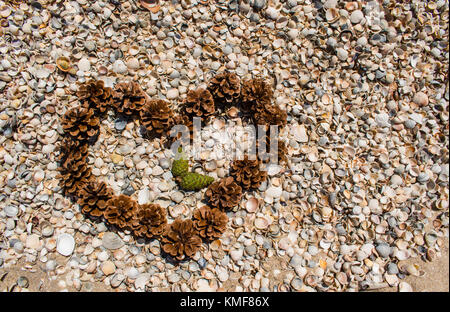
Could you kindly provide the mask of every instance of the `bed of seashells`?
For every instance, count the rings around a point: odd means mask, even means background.
[[[263,164],[260,153],[254,160],[250,160],[247,154],[243,160],[235,160],[232,165],[231,175],[213,183],[213,178],[189,171],[188,159],[185,155],[173,161],[172,173],[184,190],[197,191],[208,186],[206,193],[210,207],[206,205],[193,212],[193,220],[176,218],[171,224],[167,223],[166,212],[160,205],[149,203],[140,205],[128,195],[122,194],[117,197],[105,182],[98,182],[88,166],[88,147],[96,142],[100,132],[100,118],[106,114],[109,108],[114,108],[117,113],[130,117],[138,117],[144,128],[144,133],[147,137],[156,138],[169,135],[172,127],[178,121],[184,121],[190,137],[193,130],[191,117],[212,117],[220,108],[230,110],[235,105],[251,115],[255,121],[269,127],[273,121],[282,125],[286,123],[286,114],[272,103],[272,91],[270,85],[262,79],[251,79],[244,82],[242,89],[238,75],[224,71],[213,78],[207,89],[198,89],[189,91],[180,114],[175,116],[166,100],[151,100],[136,82],[120,82],[113,88],[103,86],[105,82],[92,80],[81,85],[77,93],[81,105],[68,110],[63,116],[61,122],[64,133],[64,138],[60,145],[59,168],[62,187],[66,194],[77,199],[83,213],[87,216],[116,227],[120,230],[129,230],[137,237],[161,240],[161,246],[164,251],[178,261],[191,257],[200,249],[203,240],[210,241],[220,238],[226,227],[228,218],[224,211],[230,211],[239,204],[243,190],[256,189],[267,177],[266,172],[259,169]],[[265,143],[269,135],[261,137],[261,142]],[[58,64],[61,70],[66,71],[65,67]]]
[[[402,267],[403,262],[420,258],[432,262],[448,245],[448,100],[448,1],[377,1],[359,2],[294,0],[206,1],[162,1],[149,12],[138,5],[140,1],[102,1],[74,0],[0,1],[0,144],[0,270],[24,260],[23,270],[44,270],[50,278],[67,279],[61,288],[87,289],[94,279],[118,291],[148,290],[353,291],[391,286],[401,289],[406,275],[422,275],[417,266]],[[159,240],[141,247],[142,240],[131,239],[128,232],[108,233],[102,223],[90,223],[62,193],[58,185],[55,147],[62,131],[58,120],[69,106],[79,106],[75,82],[96,78],[111,87],[117,80],[133,77],[149,95],[165,99],[185,98],[188,89],[201,85],[217,72],[226,69],[232,70],[243,80],[258,75],[272,78],[275,100],[287,113],[288,125],[281,135],[287,142],[288,168],[272,171],[256,192],[247,192],[242,198],[237,213],[228,214],[230,229],[190,260],[175,267],[161,259]],[[183,214],[185,208],[198,208],[201,191],[188,196],[173,191],[168,158],[174,157],[153,140],[151,145],[139,133],[137,123],[103,119],[101,135],[90,152],[89,163],[95,176],[104,178],[116,193],[133,194],[142,205],[149,199],[168,209],[169,215],[175,217]],[[218,178],[228,176],[228,161],[214,162],[205,151],[202,166],[194,170]],[[72,254],[61,259],[56,239],[62,232],[77,239]],[[205,135],[206,146],[215,141],[223,123],[216,119]],[[112,251],[101,244],[103,240],[110,243],[111,235],[123,245]],[[239,125],[242,121],[234,110],[232,124]]]

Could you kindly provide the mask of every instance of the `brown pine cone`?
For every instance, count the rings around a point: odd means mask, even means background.
[[[233,177],[229,176],[211,184],[206,191],[205,194],[209,199],[209,202],[212,207],[221,209],[222,210],[231,210],[238,205],[242,196],[242,187],[236,183]]]
[[[184,113],[180,113],[174,116],[174,125],[184,125],[188,128],[191,141],[193,138],[193,117],[190,117]],[[170,139],[173,141],[177,141],[175,140],[181,138],[181,133],[177,133],[179,134],[175,137]]]
[[[216,208],[211,209],[209,206],[204,206],[195,210],[193,214],[193,223],[200,236],[205,239],[210,240],[218,239],[223,233],[226,229],[228,218],[226,214],[220,210]]]
[[[168,135],[172,127],[175,123],[174,114],[167,101],[158,99],[156,100],[151,100],[141,109],[140,114],[141,121],[143,125],[146,129],[149,136],[154,137],[161,137],[163,134]]]
[[[62,118],[62,127],[65,134],[74,141],[78,141],[82,144],[87,143],[92,144],[96,140],[98,136],[100,131],[99,129],[100,121],[98,117],[94,116],[94,110],[78,107],[77,107],[71,109],[66,112]]]
[[[82,144],[78,141],[74,141],[70,138],[63,138],[59,147],[59,155],[57,156],[57,160],[63,167],[67,167],[67,162],[71,159],[78,161],[85,162],[88,155],[88,144]]]
[[[165,228],[167,224],[167,215],[166,210],[157,204],[145,204],[139,206],[133,222],[133,233],[138,237],[146,237],[150,239],[156,237],[158,237],[164,233]]]
[[[241,88],[241,95],[240,108],[242,112],[248,113],[252,113],[256,111],[258,106],[264,105],[263,103],[270,103],[273,97],[273,91],[269,84],[262,79],[257,78],[244,81]]]
[[[175,219],[174,222],[167,227],[164,235],[161,241],[162,249],[177,260],[182,260],[188,257],[194,256],[201,246],[202,242],[198,234],[193,225],[193,221],[189,219],[185,220]]]
[[[254,121],[255,125],[268,125],[268,126],[272,125],[285,126],[287,123],[287,115],[286,111],[282,110],[276,105],[271,105],[270,102],[261,102],[257,107],[254,116]]]
[[[265,142],[266,146],[265,147],[265,151],[266,155],[265,156],[261,155],[261,153],[259,150],[260,141],[258,139],[256,142],[256,150],[258,157],[262,162],[263,163],[269,163],[270,161],[271,152],[270,143],[271,143],[270,138],[270,133],[264,136],[261,140]],[[287,163],[288,157],[288,150],[285,142],[281,141],[277,138],[276,137],[278,148],[277,146],[278,159],[278,163]],[[264,151],[261,152],[264,153]]]
[[[138,83],[132,81],[130,82],[123,82],[116,84],[113,93],[113,105],[118,113],[124,114],[130,116],[135,114],[139,114],[140,111],[147,102],[147,95],[142,89]]]
[[[212,95],[216,104],[230,104],[234,102],[239,98],[240,94],[240,78],[234,73],[224,72],[219,74],[212,78],[209,84],[208,89]]]
[[[79,189],[77,195],[78,199],[77,203],[80,205],[82,213],[92,216],[96,217],[100,217],[104,215],[105,210],[107,206],[107,201],[113,197],[114,193],[112,189],[108,187],[106,183],[102,182],[98,182],[94,180],[90,180],[90,181],[84,184],[82,188]]]
[[[78,160],[69,155],[65,160],[64,163],[61,163],[58,169],[59,173],[57,177],[61,181],[61,185],[64,190],[66,194],[72,195],[76,195],[83,186],[90,180],[91,176],[91,170],[86,163],[85,158]]]
[[[128,228],[132,228],[133,223],[133,219],[137,211],[138,205],[131,197],[123,194],[119,195],[120,196],[115,196],[108,200],[106,204],[107,206],[104,213],[105,219],[110,223],[116,225],[121,229]]]
[[[77,96],[82,103],[82,106],[88,109],[92,109],[98,114],[104,113],[113,102],[112,95],[112,88],[104,86],[104,81],[101,80],[97,81],[92,79],[88,82],[86,82],[80,86],[77,92]]]
[[[187,94],[187,96],[183,103],[183,110],[185,114],[191,117],[208,117],[215,113],[215,106],[213,97],[209,90],[200,88],[196,90],[190,90]]]
[[[243,160],[236,160],[232,163],[230,171],[230,175],[234,177],[236,182],[240,184],[245,191],[252,188],[257,188],[266,180],[267,176],[267,172],[260,170],[260,166],[261,162],[257,159],[253,160],[249,160],[246,154]]]

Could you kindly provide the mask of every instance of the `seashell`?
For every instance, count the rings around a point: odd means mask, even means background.
[[[350,12],[358,9],[358,2],[347,2],[344,7],[346,8],[344,9]]]
[[[284,283],[281,283],[276,286],[277,290],[275,291],[282,292],[290,292],[291,290],[290,291],[290,286]]]
[[[210,243],[210,246],[211,250],[217,250],[221,249],[222,243],[221,241],[217,239]]]
[[[47,237],[48,237],[52,236],[54,231],[53,227],[50,222],[49,222],[45,220],[41,222],[39,226],[41,231],[42,236]]]
[[[419,266],[416,264],[409,264],[402,268],[402,270],[406,272],[410,275],[417,276],[422,276],[425,274],[423,270],[419,270]]]
[[[346,273],[342,272],[338,272],[336,275],[336,280],[342,285],[347,285],[348,283],[348,278]]]
[[[255,198],[255,197],[251,197],[246,203],[246,208],[247,212],[252,213],[256,212],[258,208],[259,204],[258,199]]]
[[[17,285],[23,288],[27,288],[29,286],[29,282],[27,278],[23,276],[20,276],[17,280]]]
[[[56,65],[61,71],[65,72],[69,72],[71,69],[71,64],[70,59],[64,56],[59,56],[56,61]]]
[[[108,70],[106,66],[100,65],[102,66],[99,66],[97,70],[100,75],[106,75],[108,72]]]
[[[61,254],[62,255],[67,256],[71,255],[74,250],[75,246],[75,241],[72,235],[65,233],[63,233],[58,236],[56,244],[57,244],[56,248],[57,252]]]
[[[430,248],[429,248],[426,253],[426,259],[429,261],[433,261],[436,257],[436,251],[434,249]]]
[[[254,222],[255,227],[260,230],[264,230],[268,228],[269,224],[269,220],[268,222],[267,218],[261,217],[257,217]]]
[[[239,110],[234,106],[229,109],[228,109],[226,113],[228,117],[233,118],[239,117],[238,116],[238,114]]]
[[[5,5],[1,7],[0,8],[0,16],[4,18],[6,18],[10,15],[12,11],[10,7]]]
[[[140,2],[141,6],[153,13],[157,13],[160,9],[159,0],[140,0]]]
[[[325,15],[326,19],[330,24],[336,22],[340,17],[339,11],[335,8],[328,8]]]
[[[5,206],[3,210],[4,210],[5,214],[9,217],[14,217],[19,216],[19,212],[22,211],[16,206],[10,205],[6,205],[8,206]]]
[[[314,90],[311,90],[302,95],[302,97],[305,101],[309,103],[313,103],[317,101],[318,100],[318,96]]]
[[[287,250],[292,244],[292,242],[288,239],[290,238],[284,237],[278,242],[278,247],[283,250]]]
[[[399,292],[413,292],[413,290],[410,284],[409,284],[405,282],[400,282],[400,283],[398,287],[399,287]]]
[[[274,238],[278,237],[280,236],[280,232],[281,230],[279,225],[275,224],[271,224],[269,227],[269,235]]]
[[[329,222],[331,219],[333,215],[333,209],[327,206],[325,206],[320,209],[320,213],[324,222]]]
[[[435,203],[435,208],[439,210],[447,210],[449,206],[449,204],[448,200],[442,199],[438,199]]]
[[[134,56],[138,54],[140,49],[139,46],[135,45],[134,45],[130,47],[128,51],[130,55]]]
[[[425,234],[425,241],[428,247],[433,247],[436,242],[438,238],[438,236],[436,232],[434,231],[430,231],[430,232]]]
[[[312,287],[316,287],[318,283],[318,278],[317,276],[310,273],[308,273],[304,278],[304,283],[309,286]]]
[[[303,285],[303,281],[299,278],[295,278],[290,282],[292,283],[290,283],[293,289],[297,291],[301,290],[301,289]]]

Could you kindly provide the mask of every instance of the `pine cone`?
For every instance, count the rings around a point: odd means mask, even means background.
[[[265,105],[263,103],[270,103],[273,97],[273,91],[269,84],[262,79],[258,78],[250,79],[243,82],[241,90],[241,97],[240,108],[242,112],[248,113],[252,113],[256,111],[258,106]]]
[[[210,185],[204,194],[207,196],[212,207],[218,208],[222,210],[231,210],[238,205],[241,199],[242,195],[242,187],[236,183],[232,177],[228,176]]]
[[[211,209],[209,206],[204,206],[195,210],[193,214],[193,223],[200,236],[205,239],[210,240],[218,239],[223,233],[226,229],[228,218],[226,214],[220,210],[216,208]]]
[[[217,104],[230,104],[239,98],[240,94],[240,78],[234,73],[224,72],[219,74],[212,78],[208,87],[208,88]]]
[[[128,116],[139,114],[140,111],[147,102],[147,94],[141,89],[140,85],[136,82],[131,81],[129,82],[123,82],[116,84],[114,89],[113,96],[113,105],[118,113],[124,114]]]
[[[285,126],[287,123],[287,115],[286,111],[281,110],[278,106],[269,104],[271,102],[261,102],[256,109],[254,116],[254,123],[257,125],[268,125],[268,126],[272,125]]]
[[[108,200],[106,204],[107,206],[104,215],[107,221],[112,224],[117,225],[120,229],[128,228],[132,228],[133,223],[133,219],[136,213],[138,206],[136,202],[130,197],[126,195],[122,194],[118,196],[115,196]]]
[[[185,112],[182,112],[174,116],[174,125],[184,125],[188,128],[189,132],[190,139],[193,140],[193,118],[189,117]],[[181,138],[181,133],[180,134],[179,132],[177,136],[172,138],[173,142]]]
[[[82,101],[82,106],[88,109],[93,109],[95,113],[99,114],[104,113],[113,102],[112,95],[112,88],[104,86],[104,81],[99,80],[99,81],[94,80],[90,80],[90,81],[80,85],[79,89],[77,93],[78,98]]]
[[[78,141],[82,144],[87,143],[91,144],[96,140],[100,132],[99,128],[100,122],[99,118],[95,117],[93,110],[84,108],[77,107],[71,109],[66,112],[62,118],[62,127],[65,134],[74,141]]]
[[[77,195],[78,199],[77,203],[79,204],[83,213],[92,216],[96,217],[100,217],[104,215],[105,210],[107,206],[107,201],[112,198],[114,194],[113,190],[108,187],[104,182],[98,182],[91,180],[84,184],[82,188],[78,191]]]
[[[235,160],[232,164],[230,172],[230,175],[234,177],[236,182],[240,184],[245,191],[252,188],[257,188],[266,180],[267,176],[267,171],[260,171],[260,166],[261,162],[257,159],[253,160],[249,160],[247,155],[245,155],[244,160]]]
[[[264,156],[261,155],[259,149],[260,142],[258,139],[256,142],[257,153],[258,157],[262,162],[263,163],[268,163],[270,162],[271,150],[270,146],[271,142],[270,138],[270,134],[266,134],[261,140],[265,141],[266,146],[265,147],[265,151],[266,155]],[[278,148],[277,147],[278,159],[278,163],[287,163],[288,157],[288,150],[285,142],[281,141],[277,138],[276,137]],[[264,149],[263,152],[264,154]]]
[[[57,156],[57,160],[62,167],[67,167],[67,162],[71,159],[78,161],[85,162],[88,155],[88,144],[82,144],[78,141],[74,141],[69,138],[63,138],[59,147],[59,155]]]
[[[178,179],[181,188],[187,191],[197,191],[211,184],[214,180],[214,178],[204,175],[192,172],[188,172]]]
[[[209,90],[200,88],[196,90],[190,90],[187,94],[187,96],[183,103],[183,110],[187,116],[194,117],[208,117],[215,113],[215,106],[213,97]]]
[[[91,169],[87,165],[85,158],[78,160],[69,155],[65,160],[58,169],[59,173],[57,178],[61,180],[61,184],[66,194],[73,195],[77,195],[80,189],[84,187],[84,184],[88,183],[91,177]]]
[[[201,246],[202,242],[195,229],[193,226],[193,221],[189,219],[185,220],[176,219],[168,228],[163,236],[161,241],[162,249],[177,260],[182,260],[186,257],[190,257],[194,256]]]
[[[146,237],[150,239],[162,235],[164,231],[167,224],[167,218],[166,210],[157,204],[145,204],[139,206],[133,222],[133,230],[134,234],[138,237]]]
[[[149,136],[155,137],[159,137],[164,134],[168,135],[175,121],[173,112],[169,106],[167,101],[158,99],[159,100],[151,100],[141,109],[140,114],[141,121],[147,132]]]
[[[179,147],[177,155],[175,155],[175,159],[173,162],[171,171],[173,176],[178,178],[178,176],[183,177],[187,172],[188,174],[189,164],[187,158],[187,157],[183,152],[181,147]]]

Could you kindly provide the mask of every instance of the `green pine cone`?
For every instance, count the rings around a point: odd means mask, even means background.
[[[171,171],[174,177],[180,176],[184,176],[188,171],[189,167],[188,160],[182,159],[178,159],[180,160],[174,160],[173,162]]]
[[[180,185],[184,190],[191,191],[197,191],[211,184],[214,180],[214,178],[196,173],[193,172],[189,172],[185,174],[181,180]]]

